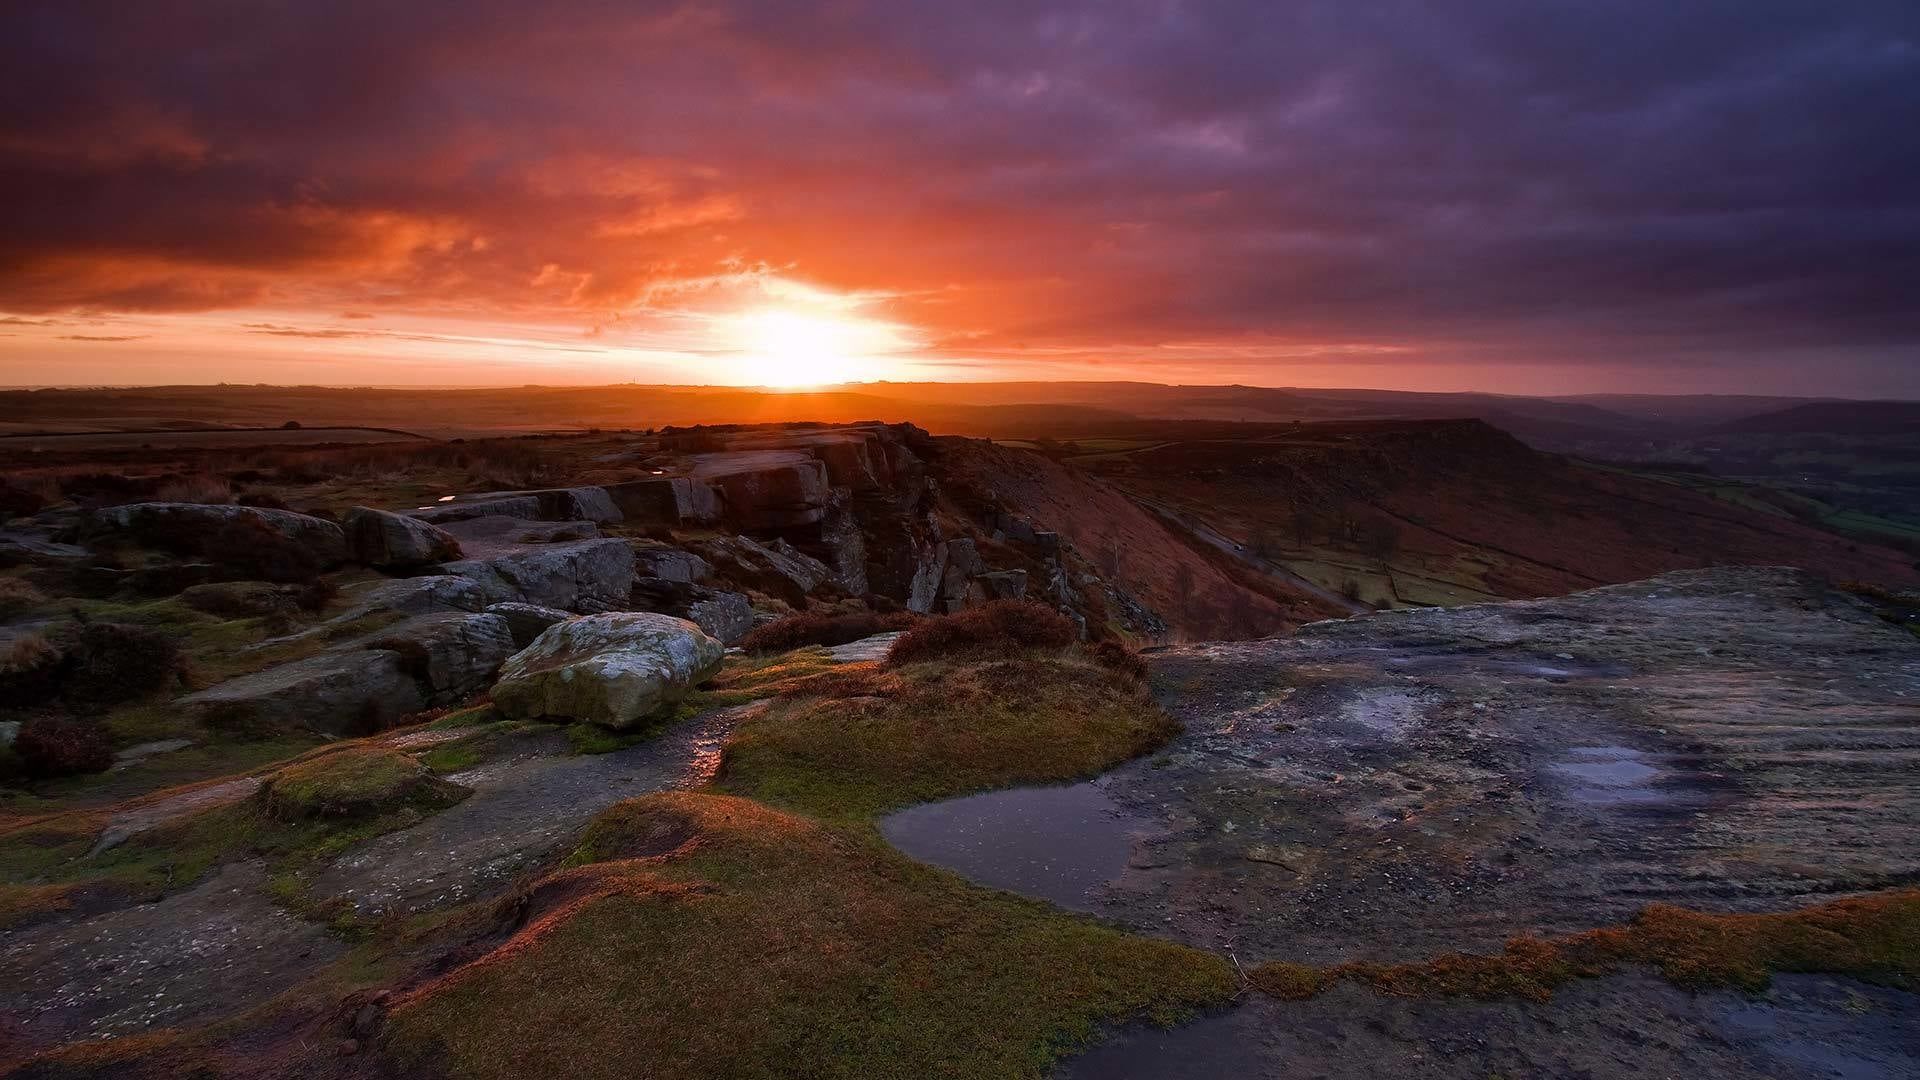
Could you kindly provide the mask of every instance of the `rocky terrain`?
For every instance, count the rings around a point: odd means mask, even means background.
[[[1454,1074],[1912,1075],[1920,835],[1920,645],[1899,559],[1733,515],[1668,545],[1699,568],[1549,599],[1378,612],[1190,514],[1200,490],[1162,491],[1151,463],[1092,468],[1027,450],[868,423],[708,427],[463,444],[276,449],[246,460],[160,457],[144,473],[96,458],[11,476],[0,544],[0,1060],[30,1075],[741,1075],[1185,1076],[1201,1063],[1260,1074],[1367,1075],[1357,1061]],[[1628,925],[1650,904],[1729,917],[1816,919],[1833,937],[1774,953],[1759,929],[1713,929],[1759,958],[1675,990],[1675,963],[1624,950],[1556,966],[1553,986],[1463,990],[1420,966]],[[1282,459],[1341,463],[1284,490],[1414,499],[1440,459],[1355,472],[1349,448],[1303,452],[1296,440]],[[1842,589],[1805,569],[1707,567],[1731,550],[1869,578]],[[1588,565],[1596,581],[1641,569],[1601,547]],[[1257,502],[1238,464],[1206,480]],[[1572,582],[1489,574],[1533,596]],[[1554,485],[1508,477],[1514,505]]]

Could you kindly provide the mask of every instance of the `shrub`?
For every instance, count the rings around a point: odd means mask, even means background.
[[[39,704],[52,698],[59,688],[64,656],[48,639],[36,632],[14,637],[0,657],[0,706],[26,707]]]
[[[740,647],[749,652],[782,652],[810,645],[831,646],[844,644],[882,633],[908,629],[918,620],[909,613],[854,612],[845,614],[803,613],[785,617],[756,628],[742,639]]]
[[[28,516],[36,513],[44,507],[48,501],[40,492],[0,479],[0,521],[13,517]]]
[[[1084,650],[1090,659],[1103,666],[1139,681],[1144,681],[1148,675],[1147,663],[1139,654],[1118,640],[1105,639],[1085,645]]]
[[[10,617],[47,602],[47,597],[30,583],[18,578],[6,577],[0,579],[0,618]]]
[[[66,665],[60,685],[67,700],[79,705],[108,705],[145,696],[170,684],[184,669],[184,660],[172,637],[161,630],[136,625],[88,622],[65,634]]]
[[[1078,629],[1072,621],[1046,605],[1031,601],[999,600],[956,613],[920,620],[892,644],[887,662],[893,666],[955,653],[1016,654],[1027,650],[1066,647],[1078,640]]]
[[[92,721],[53,716],[41,716],[25,721],[12,747],[29,776],[44,778],[104,771],[113,765],[113,755],[108,735],[101,725]]]
[[[232,492],[229,483],[223,478],[201,473],[194,473],[176,477],[161,485],[155,493],[155,500],[162,502],[224,504],[232,500]]]

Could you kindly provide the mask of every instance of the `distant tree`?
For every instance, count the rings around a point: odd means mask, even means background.
[[[1308,507],[1302,504],[1296,504],[1291,511],[1291,523],[1296,546],[1304,548],[1310,546],[1318,524],[1318,516]]]
[[[298,430],[302,428],[302,424],[296,420],[289,420],[281,425],[281,430]]]
[[[1277,547],[1271,535],[1265,526],[1256,524],[1250,533],[1246,542],[1247,549],[1256,556],[1262,558],[1270,558],[1277,553]]]
[[[1398,552],[1401,544],[1401,531],[1398,524],[1384,517],[1365,518],[1356,524],[1356,538],[1362,550],[1368,554],[1384,562]]]

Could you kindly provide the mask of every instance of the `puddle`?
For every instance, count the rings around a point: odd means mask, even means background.
[[[1127,814],[1092,781],[1071,786],[1009,789],[918,806],[890,815],[881,821],[881,832],[896,848],[919,860],[956,871],[975,883],[1046,900],[1068,909],[1094,911],[1093,893],[1123,872],[1142,821]]]
[[[1571,747],[1571,759],[1553,763],[1551,767],[1561,775],[1575,781],[1571,793],[1578,801],[1601,804],[1659,801],[1662,796],[1650,783],[1662,772],[1658,767],[1645,763],[1642,752],[1623,746]]]

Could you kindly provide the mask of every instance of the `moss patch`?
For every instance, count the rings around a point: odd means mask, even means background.
[[[378,746],[349,746],[336,752],[291,765],[272,776],[260,792],[268,807],[278,816],[291,819],[361,814],[398,804],[429,780],[427,768],[410,755]]]
[[[528,895],[526,926],[501,949],[404,998],[392,1012],[382,1046],[404,1070],[435,1066],[456,1077],[511,1077],[537,1072],[580,1077],[778,1076],[863,1077],[1036,1077],[1057,1055],[1087,1039],[1104,1023],[1177,1020],[1192,1010],[1223,1003],[1236,989],[1231,969],[1218,958],[1177,945],[1125,935],[1020,899],[982,890],[894,853],[869,831],[836,828],[733,797],[679,794],[650,796],[618,806],[598,819],[573,867],[554,874]]]
[[[1650,905],[1630,924],[1559,938],[1515,938],[1497,955],[1446,954],[1424,963],[1393,965],[1359,962],[1321,969],[1275,962],[1255,968],[1248,977],[1253,986],[1282,999],[1309,998],[1345,978],[1391,994],[1546,998],[1571,979],[1609,974],[1628,964],[1650,965],[1679,986],[1763,990],[1774,972],[1834,973],[1907,990],[1920,989],[1920,890],[1904,890],[1836,901],[1791,912],[1770,914],[1709,914],[1666,905]]]
[[[1178,730],[1133,679],[1077,657],[1028,657],[910,665],[883,673],[826,675],[738,727],[722,758],[720,788],[834,820],[859,820],[903,805],[1018,784],[1059,782],[1088,776],[1159,746]],[[885,678],[885,688],[872,694],[873,680]]]

